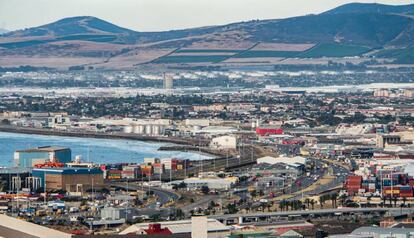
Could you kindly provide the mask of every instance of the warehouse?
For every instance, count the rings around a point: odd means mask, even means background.
[[[213,190],[227,190],[231,188],[233,186],[234,182],[226,179],[214,178],[189,178],[184,180],[184,183],[187,184],[187,188],[191,190],[192,189],[200,189],[205,186]]]
[[[180,221],[175,221],[159,222],[161,229],[167,229],[173,234],[190,234],[192,231],[192,220],[182,220]],[[221,223],[215,219],[207,219],[207,226],[206,228],[208,233],[208,237],[227,237],[230,233],[230,228]],[[120,235],[135,234],[144,234],[145,230],[147,230],[151,223],[137,223],[125,229],[124,231],[120,232]]]
[[[216,149],[236,149],[237,147],[237,138],[234,136],[224,135],[226,136],[222,136],[214,138],[211,140],[210,147]]]
[[[68,192],[85,192],[91,189],[99,189],[103,188],[104,184],[103,177],[103,173],[101,169],[95,168],[72,168],[66,167],[64,168],[35,168],[32,172],[32,176],[40,179],[42,187],[48,191],[64,189]]]
[[[29,149],[21,150],[17,150],[14,154],[14,162],[16,167],[25,167],[23,168],[33,167],[37,164],[43,164],[47,161],[56,160],[61,163],[67,163],[71,162],[71,149],[62,147],[42,146],[44,147],[38,147]]]

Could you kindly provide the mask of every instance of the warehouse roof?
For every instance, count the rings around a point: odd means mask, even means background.
[[[73,237],[69,234],[58,231],[32,223],[21,220],[1,214],[0,217],[1,222],[0,227],[0,233],[2,237],[11,238],[17,238],[15,237],[24,238],[57,238],[55,237],[64,238],[68,238]]]
[[[414,234],[414,228],[391,228],[373,227],[361,227],[356,229],[350,234],[355,235],[367,235],[367,234],[371,235],[375,234],[384,235],[391,234],[395,235],[400,234]]]
[[[39,172],[43,172],[51,174],[88,174],[92,173],[94,174],[98,173],[102,173],[102,170],[99,168],[85,168],[67,167],[63,167],[59,168],[35,168],[31,171],[34,173]]]
[[[160,223],[162,228],[167,228],[174,234],[187,233],[191,233],[192,225],[191,220],[180,220],[182,221],[178,221],[158,222]],[[207,222],[208,232],[215,232],[228,231],[231,229],[218,221],[219,220],[213,219],[208,219]],[[144,229],[147,229],[150,223],[138,223],[140,224],[135,224],[129,227],[120,233],[120,235],[123,235],[137,232]]]

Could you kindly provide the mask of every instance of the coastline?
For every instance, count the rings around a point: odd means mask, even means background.
[[[247,145],[246,151],[242,151],[241,155],[235,155],[236,151],[231,152],[218,150],[213,150],[207,147],[198,148],[199,143],[203,146],[208,145],[207,140],[203,141],[186,139],[173,137],[156,137],[133,135],[125,133],[114,133],[90,132],[59,131],[55,130],[46,129],[28,128],[16,127],[0,125],[0,132],[23,134],[45,135],[81,138],[119,139],[153,142],[168,143],[172,145],[165,145],[158,148],[159,151],[176,151],[198,153],[201,155],[208,155],[210,158],[199,160],[190,160],[197,167],[187,170],[187,172],[196,174],[200,172],[199,165],[206,171],[229,171],[256,163],[255,159],[251,157],[250,149]],[[254,148],[255,157],[263,156],[261,151]],[[182,179],[184,175],[178,173],[176,176]]]
[[[24,134],[48,135],[55,136],[79,137],[88,138],[113,139],[123,139],[144,141],[157,142],[161,142],[177,144],[184,145],[197,145],[196,141],[188,140],[176,137],[147,136],[138,135],[134,134],[118,132],[106,133],[101,132],[69,131],[47,129],[31,128],[23,127],[5,126],[3,124],[0,128],[0,132],[4,132]]]
[[[145,136],[133,134],[118,132],[114,133],[92,132],[66,131],[46,129],[19,127],[0,125],[0,132],[33,135],[41,135],[58,136],[78,138],[87,138],[108,139],[129,140],[133,140],[147,142],[169,143],[172,145],[166,145],[162,146],[157,150],[162,151],[174,151],[189,152],[198,153],[202,155],[206,155],[212,158],[215,158],[223,156],[220,152],[216,151],[212,151],[208,149],[203,148],[199,150],[196,146],[200,142],[197,140],[192,140],[175,137]],[[206,141],[202,141],[201,145],[204,146],[208,143]]]

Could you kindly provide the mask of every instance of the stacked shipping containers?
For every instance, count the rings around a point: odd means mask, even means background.
[[[153,169],[152,165],[146,165],[144,164],[140,166],[141,173],[144,178],[144,176],[147,177],[152,176],[153,174]]]
[[[153,166],[153,170],[154,174],[161,174],[165,173],[164,168],[164,164],[158,163],[154,163]]]
[[[346,185],[346,189],[349,195],[353,196],[354,195],[361,189],[362,177],[363,176],[348,176],[347,178]]]
[[[137,178],[140,174],[140,167],[136,166],[123,166],[122,171],[122,178],[133,179]]]
[[[114,169],[109,169],[107,172],[107,179],[121,179],[122,177],[122,170]]]

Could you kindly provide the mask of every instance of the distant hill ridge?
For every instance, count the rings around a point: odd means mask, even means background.
[[[56,57],[69,56],[99,58],[104,58],[104,63],[109,61],[113,58],[121,56],[130,57],[136,56],[139,60],[128,59],[134,65],[146,62],[178,63],[199,62],[219,63],[232,58],[237,61],[250,61],[245,58],[274,58],[273,63],[281,58],[310,57],[360,57],[366,54],[399,59],[395,62],[414,62],[414,23],[414,4],[406,5],[393,5],[358,3],[350,3],[319,14],[313,14],[283,19],[254,20],[223,25],[155,32],[141,32],[121,27],[107,21],[91,16],[79,16],[66,18],[44,25],[10,32],[0,35],[0,56],[27,56]],[[308,52],[290,52],[282,49],[261,51],[249,48],[257,44],[284,44],[313,45],[318,46]],[[249,50],[249,52],[233,54],[218,49]],[[191,52],[178,50],[187,48],[200,49],[205,51]]]

